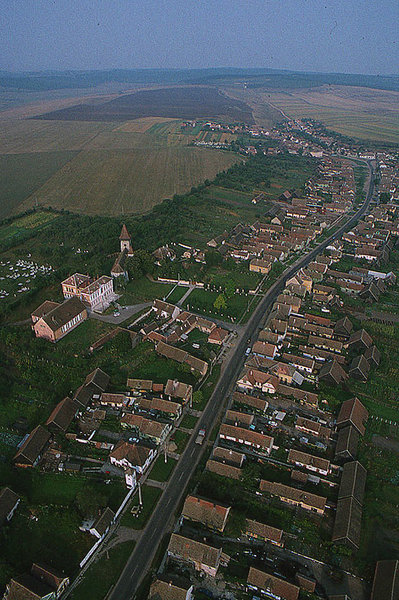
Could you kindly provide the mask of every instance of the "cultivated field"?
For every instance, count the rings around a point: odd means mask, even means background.
[[[255,123],[262,127],[272,127],[282,119],[280,111],[266,102],[263,96],[263,90],[252,89],[245,88],[242,86],[223,86],[223,89],[228,96],[242,101],[250,106],[251,108]]]
[[[125,94],[107,102],[91,104],[81,104],[41,115],[43,119],[90,121],[125,121],[137,118],[156,116],[161,117],[184,119],[207,118],[219,118],[241,122],[254,123],[251,108],[244,102],[227,96],[215,87],[186,86],[137,91],[132,94]]]
[[[279,109],[287,116],[293,118],[312,118],[321,121],[329,128],[347,136],[376,141],[382,141],[399,144],[399,92],[340,86],[324,86],[316,89],[285,91],[264,91],[259,94],[263,101]]]
[[[170,121],[162,117],[144,117],[144,118],[126,122],[121,125],[115,129],[116,131],[144,133],[154,125],[158,124],[162,124]]]
[[[0,219],[41,203],[46,206],[69,209],[80,213],[97,214],[141,213],[175,193],[182,193],[206,179],[212,179],[218,171],[227,168],[239,159],[234,153],[223,153],[208,149],[187,147],[194,137],[181,133],[181,121],[154,117],[147,117],[121,124],[106,122],[49,121],[33,119],[4,121],[0,131]]]
[[[0,242],[7,241],[15,237],[20,236],[32,230],[44,227],[52,221],[57,218],[56,214],[49,212],[40,211],[25,215],[1,226],[0,229]]]
[[[35,191],[41,186],[55,173],[76,154],[70,151],[61,151],[59,152],[43,152],[16,154],[6,154],[0,155],[0,219],[22,210],[22,204],[26,198],[30,197],[30,206],[35,205]]]
[[[233,153],[186,147],[167,147],[161,148],[119,151],[109,150],[85,150],[81,152],[50,178],[28,198],[21,208],[28,208],[36,203],[57,208],[63,208],[81,213],[119,215],[125,213],[141,213],[146,212],[163,199],[184,192],[208,178],[212,179],[217,173],[237,161],[237,156]]]
[[[101,123],[94,123],[80,122],[80,123],[56,121],[44,121],[31,119],[27,120],[14,120],[2,121],[0,129],[0,154],[28,153],[39,152],[48,152],[64,150],[71,150],[76,151],[80,150],[99,133],[115,128],[115,124]]]

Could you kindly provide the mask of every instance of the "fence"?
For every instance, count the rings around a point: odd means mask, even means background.
[[[80,563],[80,568],[83,568],[84,566],[93,555],[98,548],[101,544],[106,536],[108,532],[106,532],[91,548],[85,556]],[[125,507],[128,502],[135,491],[137,487],[134,487],[129,490],[127,494],[123,500],[116,513],[114,518],[114,522],[117,519],[121,512]]]

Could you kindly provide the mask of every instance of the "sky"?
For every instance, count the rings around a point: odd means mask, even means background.
[[[254,67],[329,72],[377,74],[399,74],[399,0],[22,0],[0,0],[0,70],[15,71],[157,68]]]

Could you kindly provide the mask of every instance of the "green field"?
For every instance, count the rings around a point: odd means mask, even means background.
[[[175,304],[184,296],[188,289],[189,288],[181,286],[177,286],[170,295],[168,295],[166,299],[168,303]]]
[[[90,344],[112,328],[112,325],[91,319],[86,321],[55,345],[44,340],[36,339],[28,326],[22,327],[0,327],[0,386],[8,379],[9,383],[5,389],[1,388],[0,413],[0,423],[4,429],[11,427],[17,418],[24,417],[29,429],[46,420],[52,409],[62,398],[74,392],[88,374],[97,366],[102,368],[111,376],[113,385],[120,389],[126,384],[127,376],[134,372],[132,366],[146,359],[142,352],[142,345],[132,350],[128,334],[120,334],[104,347],[91,355],[88,350]],[[174,376],[179,375],[181,379],[189,377],[190,382],[195,378],[190,374],[181,373],[173,368],[179,364],[172,362],[167,372]],[[12,381],[8,366],[12,363]],[[21,347],[25,348],[23,354],[19,351]],[[167,367],[169,362],[164,359]]]
[[[110,588],[115,584],[127,561],[127,560],[134,548],[135,542],[130,541],[119,544],[106,553],[102,554],[101,558],[91,565],[84,577],[83,581],[79,585],[73,592],[71,596],[72,600],[101,600],[105,598]]]
[[[8,224],[7,223],[0,227],[0,242],[17,238],[22,235],[36,229],[41,228],[56,218],[57,218],[57,215],[50,212],[38,211],[24,216],[23,216],[14,220]]]
[[[190,437],[190,435],[182,431],[178,430],[176,430],[172,436],[171,441],[175,443],[177,447],[176,449],[176,453],[181,454],[186,446]]]
[[[25,200],[34,193],[53,175],[74,157],[76,153],[71,151],[55,151],[53,152],[43,152],[0,155],[0,219],[8,216],[13,213],[20,211]],[[31,197],[29,205],[34,206],[36,202],[36,196]]]
[[[164,456],[160,455],[155,462],[155,463],[150,472],[149,479],[157,481],[164,482],[168,480],[176,464],[176,460],[167,456],[167,461],[165,464]]]
[[[196,384],[196,378],[187,367],[173,360],[165,358],[157,354],[151,342],[144,342],[135,347],[129,354],[129,361],[124,364],[122,368],[131,377],[142,379],[149,379],[158,383],[165,383],[167,379],[176,379],[192,385]]]
[[[185,307],[189,310],[197,311],[203,314],[218,317],[223,320],[239,319],[246,309],[253,297],[249,296],[236,294],[230,298],[226,298],[226,308],[218,310],[214,308],[214,303],[219,296],[219,292],[209,291],[201,289],[194,289],[185,302]]]
[[[172,284],[163,284],[152,281],[146,277],[142,277],[142,278],[129,282],[121,298],[121,304],[126,305],[134,304],[151,301],[155,299],[162,299],[173,289],[174,285]],[[173,302],[169,297],[168,302]]]
[[[367,470],[367,482],[363,509],[361,547],[356,559],[359,567],[363,573],[367,570],[371,577],[376,560],[388,559],[398,554],[399,548],[398,521],[397,508],[399,501],[399,492],[398,483],[399,479],[398,456],[396,452],[376,447],[371,443],[371,437],[368,432],[361,445],[358,458]]]
[[[101,506],[109,505],[115,512],[126,493],[121,481],[115,481],[108,485],[84,477],[65,474],[52,474],[29,471],[18,472],[5,465],[0,465],[0,485],[8,485],[21,496],[22,500],[12,520],[0,533],[0,594],[6,582],[13,576],[29,570],[33,561],[49,564],[73,577],[77,570],[80,561],[93,544],[93,537],[78,530],[82,520],[77,503],[78,494],[84,491],[99,500]],[[38,518],[32,520],[32,515]]]
[[[198,419],[198,418],[192,415],[186,414],[185,414],[180,425],[180,427],[188,429],[194,429],[197,423]]]
[[[135,494],[133,500],[124,513],[121,520],[121,525],[127,527],[134,529],[142,529],[146,523],[157,503],[162,493],[160,488],[147,485],[142,485],[142,492],[143,508],[137,517],[131,514],[130,509],[135,506],[138,506],[139,502],[138,493]]]

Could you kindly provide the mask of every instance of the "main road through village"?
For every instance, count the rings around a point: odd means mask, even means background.
[[[244,361],[246,348],[254,340],[263,319],[279,294],[284,288],[285,283],[293,274],[313,260],[333,240],[339,238],[365,214],[373,195],[374,187],[374,174],[372,165],[368,162],[369,178],[366,199],[360,208],[336,231],[314,248],[299,258],[285,270],[276,282],[269,288],[236,341],[236,346],[226,359],[222,374],[190,439],[173,472],[167,486],[134,548],[120,577],[109,596],[109,600],[132,600],[143,578],[150,568],[158,546],[164,536],[173,526],[175,512],[182,498],[187,484],[192,476],[206,445],[197,445],[195,442],[197,429],[205,429],[208,437],[224,406],[224,401],[239,373]]]

